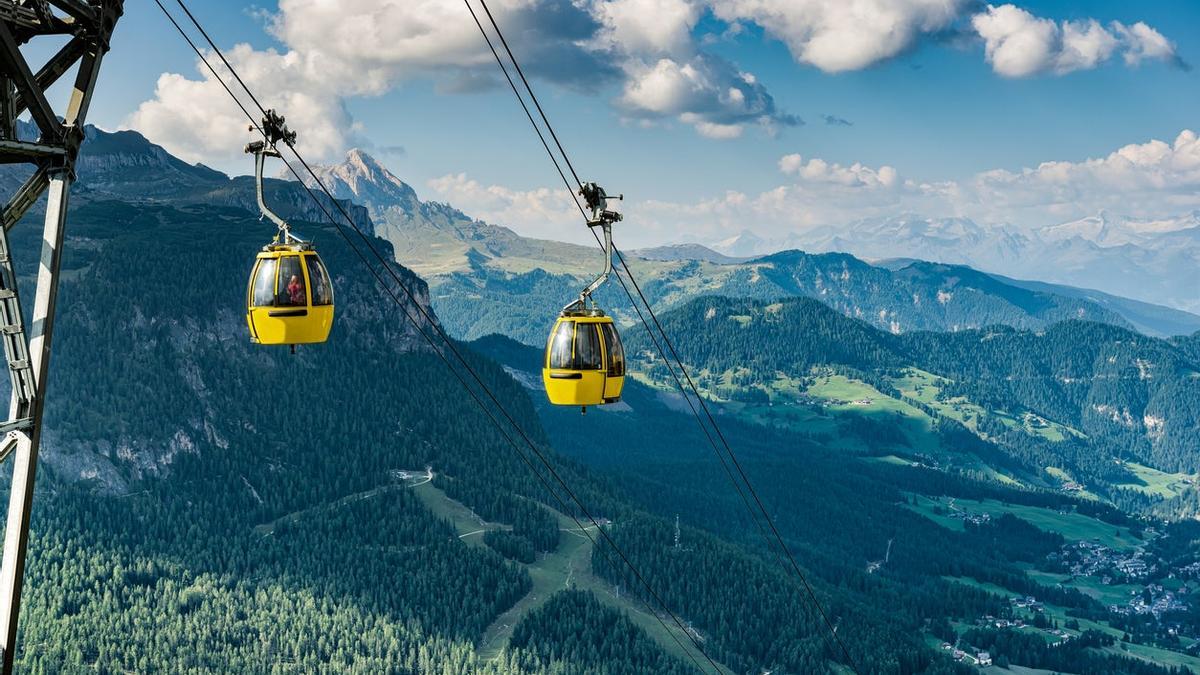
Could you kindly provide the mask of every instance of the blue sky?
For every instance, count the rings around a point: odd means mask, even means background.
[[[547,71],[560,60],[574,70],[535,77],[535,86],[582,173],[630,196],[627,208],[654,225],[649,240],[710,239],[741,224],[767,234],[903,209],[988,219],[1056,221],[1102,208],[1110,186],[1082,168],[1068,205],[1037,203],[1019,173],[1047,161],[1071,162],[1073,166],[1155,138],[1171,145],[1184,129],[1200,130],[1200,72],[1180,65],[1200,64],[1200,3],[1183,0],[1152,1],[1018,2],[1007,19],[1058,32],[1093,21],[1113,40],[1123,40],[1119,28],[1143,23],[1170,45],[1171,53],[1126,61],[1134,47],[1114,41],[1106,58],[1063,66],[1051,50],[1032,72],[1013,73],[1026,63],[1021,44],[1009,45],[1016,60],[1002,65],[973,18],[996,9],[962,0],[906,0],[918,25],[894,52],[871,43],[862,54],[822,53],[815,46],[822,30],[843,41],[829,0],[797,0],[776,15],[737,10],[738,1],[614,0],[632,6],[607,34],[605,0],[589,0],[570,7],[564,0],[491,0],[501,23],[511,22],[513,47],[533,71]],[[462,47],[428,52],[392,48],[390,26],[376,26],[382,49],[356,48],[334,24],[362,19],[396,23],[395,42],[412,33],[404,11],[454,17],[475,31],[460,0],[355,0],[341,3],[343,12],[322,15],[319,0],[292,0],[284,5],[211,0],[191,5],[223,49],[242,42],[253,48],[241,59],[267,105],[277,105],[295,121],[314,158],[331,160],[351,145],[364,145],[424,196],[448,200],[471,212],[533,234],[546,234],[566,222],[564,203],[552,193],[557,178],[507,88],[451,93],[496,74],[461,31],[447,34],[446,43],[462,40]],[[248,168],[238,154],[245,130],[208,129],[223,101],[152,0],[130,0],[104,72],[91,120],[104,128],[135,127],[177,154],[238,173]],[[636,96],[628,95],[647,67],[663,61],[701,66],[710,82],[751,72],[755,85],[737,84],[752,96],[764,92],[771,104],[739,107],[690,95],[688,102],[662,101],[648,75]],[[293,72],[274,79],[268,50],[302,59],[318,55],[345,61],[337,78]],[[681,35],[623,43],[644,21],[650,31],[679,2],[693,7]],[[574,8],[608,50],[541,47],[560,37],[577,40],[578,21],[542,19]],[[990,199],[972,185],[970,198],[959,194],[983,172],[1006,169],[1002,198]],[[1120,200],[1135,216],[1166,216],[1147,211],[1160,202],[1139,182],[1136,198]],[[1171,210],[1186,211],[1191,172],[1169,184]],[[171,95],[155,89],[164,72],[196,83]],[[350,83],[358,69],[375,69],[370,86]],[[781,189],[788,193],[768,207],[769,192]],[[175,120],[182,106],[199,117]],[[1013,199],[1007,210],[981,206]],[[851,124],[828,124],[827,114]],[[885,166],[900,177],[889,183]]]

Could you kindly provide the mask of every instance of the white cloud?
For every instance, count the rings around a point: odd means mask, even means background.
[[[627,82],[616,104],[630,117],[648,119],[674,118],[695,127],[700,134],[713,139],[739,138],[745,124],[761,124],[768,127],[797,125],[801,120],[778,110],[773,98],[752,74],[738,71],[731,63],[710,54],[698,53],[683,62],[666,56],[647,63],[633,58],[626,63]]]
[[[1167,218],[1200,207],[1200,136],[1187,129],[1170,142],[1156,140],[1124,146],[1106,156],[1078,161],[1050,161],[1018,171],[990,170],[960,181],[923,182],[904,178],[890,166],[871,167],[858,163],[843,164],[789,153],[778,160],[778,168],[788,181],[756,193],[732,192],[687,203],[652,201],[628,203],[627,219],[638,224],[636,235],[645,244],[684,240],[714,241],[751,227],[760,235],[778,239],[815,227],[842,224],[866,218],[913,212],[935,217],[966,216],[985,223],[1009,223],[1033,227],[1084,217],[1105,209],[1146,218]]]
[[[750,21],[788,46],[796,61],[833,73],[863,69],[895,57],[917,44],[920,39],[955,32],[968,23],[984,42],[986,57],[1000,75],[1022,77],[1045,72],[1060,74],[1097,67],[1119,52],[1129,66],[1148,60],[1178,61],[1174,46],[1159,32],[1142,22],[1128,25],[1113,21],[1106,26],[1094,19],[1060,22],[1038,17],[1012,4],[989,7],[975,14],[976,3],[969,0],[706,0],[715,16],[734,25]]]
[[[742,136],[744,128],[741,124],[722,124],[696,120],[691,114],[686,114],[681,117],[682,121],[693,124],[699,134],[707,138],[718,140],[730,140],[738,138]]]
[[[779,168],[783,173],[796,176],[802,181],[834,184],[850,187],[877,188],[891,188],[897,186],[899,177],[895,169],[889,166],[883,166],[876,170],[856,162],[848,167],[835,163],[830,163],[818,158],[812,158],[806,164],[800,154],[789,154],[780,159]]]
[[[1096,67],[1120,52],[1128,65],[1136,65],[1148,59],[1173,61],[1177,59],[1174,46],[1161,34],[1143,23],[1126,26],[1119,22],[1112,22],[1107,29],[1094,19],[1058,23],[1050,19],[1040,18],[1011,4],[991,6],[971,19],[972,27],[984,41],[986,59],[999,75],[1016,78],[1045,73],[1063,74]]]
[[[493,58],[464,4],[445,0],[280,0],[277,14],[264,14],[269,30],[285,48],[258,52],[243,44],[229,51],[232,62],[266,106],[278,108],[301,133],[301,146],[317,160],[334,158],[351,145],[362,144],[344,102],[346,98],[381,95],[414,77],[432,78],[442,93],[470,93],[495,86],[500,82]],[[704,8],[701,0],[494,0],[488,3],[532,77],[591,93],[614,81],[623,81],[622,92],[613,102],[625,118],[651,123],[676,119],[694,127],[704,137],[719,139],[737,138],[751,123],[771,131],[800,121],[777,110],[774,99],[754,77],[721,58],[697,50],[691,33]],[[233,162],[245,137],[243,126],[216,79],[198,64],[199,78],[173,73],[161,77],[153,99],[145,102],[125,122],[185,159],[224,165]]]
[[[165,73],[158,78],[154,98],[141,104],[128,118],[124,126],[137,130],[185,160],[218,163],[240,157],[244,145],[251,137],[248,131],[249,121],[229,98],[221,83],[207,68],[197,61],[201,79],[193,80],[179,74]],[[315,68],[312,60],[301,57],[297,52],[256,51],[247,45],[239,45],[227,51],[226,56],[264,106],[285,112],[290,128],[302,130],[298,146],[318,161],[336,156],[353,143],[357,129],[342,103],[342,98],[320,84],[325,75]],[[209,54],[209,60],[232,88],[238,92],[237,85],[218,59]],[[257,109],[247,97],[241,96],[246,108],[258,119]]]
[[[740,71],[735,65],[713,54],[697,49],[692,32],[703,11],[702,0],[601,0],[593,3],[593,10],[603,27],[596,41],[597,47],[608,50],[620,64],[625,76],[622,92],[615,102],[627,118],[650,122],[667,119],[675,119],[691,126],[703,137],[719,140],[740,138],[748,124],[759,124],[771,131],[778,127],[800,124],[800,120],[777,109],[774,99],[752,74]]]
[[[1139,65],[1143,60],[1158,60],[1180,62],[1174,45],[1156,30],[1141,21],[1129,26],[1114,22],[1114,29],[1121,37],[1126,47],[1123,57],[1127,64],[1133,66]]]
[[[428,185],[439,200],[448,202],[475,218],[508,227],[525,236],[560,240],[573,239],[587,242],[586,228],[581,228],[581,216],[575,203],[563,188],[538,188],[530,190],[519,190],[497,185],[484,185],[462,173],[457,173],[430,180]]]
[[[628,53],[652,55],[665,54],[680,54],[690,52],[693,48],[691,32],[701,14],[702,5],[691,0],[608,0],[594,4],[594,12],[604,26],[600,39]]]
[[[764,84],[732,62],[703,49],[696,28],[707,11],[718,19],[716,29],[734,35],[751,23],[788,45],[796,60],[830,72],[861,69],[897,56],[925,36],[957,32],[969,23],[984,43],[986,57],[998,74],[1015,77],[1093,68],[1119,56],[1131,67],[1152,59],[1180,62],[1170,41],[1147,24],[1100,23],[1092,19],[1062,22],[1037,17],[1013,5],[990,6],[975,15],[975,0],[491,0],[490,4],[531,77],[589,93],[618,89],[612,101],[624,120],[650,128],[674,121],[692,127],[702,137],[720,140],[740,139],[748,128],[759,127],[768,133],[803,122],[780,108]],[[279,50],[256,51],[243,44],[231,50],[231,59],[267,105],[278,108],[301,133],[301,145],[317,159],[333,158],[353,144],[364,144],[344,102],[348,98],[380,95],[415,77],[433,79],[439,92],[469,93],[499,84],[492,57],[463,4],[449,0],[280,0],[277,13],[263,15],[270,31],[282,44]],[[199,76],[173,73],[161,76],[153,99],[142,104],[125,122],[186,159],[219,164],[234,161],[245,138],[242,121],[232,111],[218,82],[201,68]]]
[[[979,203],[1006,210],[1073,209],[1084,215],[1106,208],[1152,217],[1172,214],[1180,209],[1200,207],[1200,140],[1194,131],[1184,130],[1170,143],[1158,140],[1124,146],[1105,157],[1090,159],[1081,162],[1051,161],[1017,172],[998,170],[983,173],[975,178],[971,187]]]
[[[967,2],[961,0],[710,0],[713,14],[726,21],[751,21],[787,45],[797,61],[815,66],[827,72],[839,72],[861,69],[895,56],[911,46],[919,36],[945,29],[958,19]]]
[[[967,216],[981,223],[1005,223],[1037,227],[1088,216],[1104,209],[1148,219],[1173,217],[1182,212],[1200,208],[1200,136],[1187,129],[1170,142],[1156,140],[1124,146],[1102,157],[1077,161],[1050,161],[1018,171],[992,170],[962,180],[920,181],[904,177],[893,166],[868,166],[858,162],[843,163],[797,154],[782,155],[776,164],[785,180],[756,192],[733,191],[685,202],[634,200],[621,203],[626,219],[618,238],[623,247],[629,248],[681,241],[715,241],[748,228],[777,241],[815,227],[844,224],[866,218],[914,213],[935,217]],[[564,190],[553,188],[519,190],[497,185],[485,186],[463,174],[452,174],[429,182],[439,198],[489,222],[510,226],[524,235],[589,243],[585,233],[580,237],[578,212]]]
[[[321,61],[359,81],[355,88],[379,93],[412,76],[456,75],[464,71],[482,70],[494,76],[492,57],[464,3],[445,0],[280,0],[278,12],[271,23],[271,32],[292,50],[318,55]],[[586,86],[616,73],[581,43],[594,39],[601,26],[589,12],[575,3],[558,0],[490,0],[489,7],[520,54],[527,71],[549,80]],[[476,11],[486,26],[488,20],[477,4]]]

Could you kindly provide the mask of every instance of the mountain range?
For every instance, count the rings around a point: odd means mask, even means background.
[[[1010,225],[981,224],[965,217],[931,218],[911,214],[869,219],[794,233],[778,240],[765,240],[749,230],[711,245],[720,253],[733,256],[757,256],[791,248],[846,252],[871,260],[904,257],[971,266],[990,273],[1080,287],[1192,312],[1200,310],[1200,289],[1194,271],[1200,261],[1200,212],[1190,212],[1173,219],[1145,220],[1102,212],[1093,217],[1041,228],[1026,228]]]
[[[703,294],[769,299],[799,296],[816,298],[844,313],[890,331],[961,330],[999,324],[1038,329],[1064,319],[1083,319],[1133,327],[1153,335],[1187,334],[1200,330],[1200,317],[1178,310],[1082,289],[1023,282],[982,273],[968,266],[913,260],[872,264],[838,251],[813,255],[795,249],[762,255],[768,245],[748,234],[725,244],[725,254],[697,244],[629,251],[627,257],[649,300],[662,310]],[[340,164],[316,168],[337,197],[367,206],[380,236],[390,241],[401,259],[429,281],[442,317],[455,334],[471,340],[497,330],[530,344],[541,344],[547,318],[567,302],[600,266],[599,252],[583,246],[521,237],[508,228],[481,222],[446,204],[421,201],[413,189],[361,150],[355,150]],[[993,244],[968,220],[940,223],[938,232],[948,249],[965,240],[980,248]],[[628,324],[635,320],[625,298],[610,289],[600,300]],[[1014,258],[1020,255],[1015,237],[1007,246]]]

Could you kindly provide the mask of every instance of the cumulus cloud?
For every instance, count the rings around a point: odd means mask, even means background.
[[[806,163],[800,154],[789,154],[779,160],[779,168],[783,173],[796,176],[803,181],[835,184],[848,187],[877,188],[891,188],[897,185],[898,175],[895,169],[889,166],[883,166],[875,170],[860,163],[844,166],[817,158],[809,159]]]
[[[1078,162],[1052,161],[1016,172],[1003,170],[985,172],[975,178],[972,186],[979,202],[1003,209],[1078,208],[1083,212],[1093,212],[1101,208],[1134,209],[1140,213],[1166,215],[1173,211],[1200,206],[1200,140],[1194,131],[1184,130],[1171,142],[1152,140],[1145,143],[1127,145],[1103,157]]]
[[[710,7],[717,17],[730,22],[751,21],[788,46],[795,59],[828,72],[839,72],[861,69],[897,55],[912,46],[920,35],[942,31],[955,22],[969,3],[964,0],[713,0]]]
[[[471,93],[494,88],[500,81],[491,54],[463,5],[442,0],[280,0],[277,12],[261,14],[269,32],[283,45],[283,49],[258,51],[241,44],[230,51],[231,61],[266,105],[279,108],[301,132],[301,147],[318,159],[332,159],[352,145],[370,145],[360,137],[344,103],[347,98],[382,95],[414,77],[432,79],[441,93]],[[717,139],[737,138],[750,124],[772,131],[801,121],[779,110],[764,85],[726,60],[699,50],[691,34],[708,0],[492,0],[488,3],[530,76],[592,95],[622,82],[614,104],[625,118],[647,123],[674,119],[694,127],[702,136]],[[243,123],[232,111],[218,80],[198,65],[199,76],[168,72],[159,79],[154,98],[142,104],[125,122],[186,159],[214,163],[230,162],[240,150]]]
[[[699,133],[710,138],[725,139],[740,137],[744,124],[753,123],[770,127],[799,125],[801,120],[777,109],[774,99],[752,74],[738,71],[730,62],[710,54],[698,53],[683,63],[664,56],[650,64],[632,60],[626,67],[629,78],[617,103],[629,117],[647,119],[673,118],[696,127]]]
[[[580,227],[580,215],[574,201],[562,188],[537,188],[530,190],[521,190],[499,185],[484,185],[461,172],[430,180],[428,185],[438,199],[450,203],[476,218],[509,227],[525,236],[562,240],[574,238],[582,242],[588,242],[586,230]]]
[[[463,4],[442,0],[280,0],[278,12],[270,24],[271,32],[292,50],[320,56],[321,61],[352,74],[358,88],[379,93],[412,76],[484,71],[491,77],[495,68],[489,51]],[[600,52],[582,44],[595,38],[601,26],[590,12],[572,2],[553,0],[491,0],[489,5],[512,44],[519,46],[526,71],[543,78],[589,90],[617,73]]]
[[[1047,72],[1059,74],[1096,67],[1119,53],[1128,65],[1137,65],[1151,59],[1181,64],[1173,44],[1155,29],[1142,22],[1126,25],[1115,21],[1105,25],[1094,19],[1058,22],[1036,16],[1010,3],[979,10],[979,2],[964,0],[706,0],[714,15],[736,27],[746,22],[757,24],[765,33],[785,43],[797,61],[831,73],[859,70],[896,57],[914,46],[923,38],[936,38],[969,30],[984,42],[986,57],[1000,75],[1020,77]]]
[[[600,39],[628,53],[650,55],[686,53],[692,50],[692,30],[700,17],[703,7],[700,3],[689,0],[608,0],[595,3],[594,10],[604,27],[600,35]]]
[[[1120,53],[1127,65],[1137,65],[1146,60],[1177,61],[1175,48],[1165,37],[1141,21],[1131,26],[1113,21],[1107,28],[1094,19],[1058,23],[1050,19],[1040,18],[1014,5],[989,6],[971,19],[972,26],[984,42],[986,59],[999,75],[1016,78],[1045,73],[1063,74],[1096,67]]]
[[[1143,22],[1138,22],[1130,26],[1126,26],[1115,21],[1113,25],[1114,30],[1120,37],[1125,47],[1123,58],[1128,65],[1135,66],[1146,60],[1160,60],[1174,63],[1180,66],[1187,67],[1177,53],[1174,45],[1157,31]]]
[[[780,127],[800,125],[799,118],[780,111],[766,87],[751,74],[742,71],[725,59],[697,48],[691,34],[705,7],[699,0],[601,0],[593,3],[593,9],[603,26],[596,40],[597,46],[608,50],[620,64],[625,76],[625,83],[616,103],[627,118],[647,122],[674,119],[694,127],[699,134],[710,139],[727,140],[741,137],[747,125],[759,125],[772,132]]]
[[[779,239],[807,229],[908,212],[935,217],[966,216],[981,222],[1041,226],[1092,215],[1104,209],[1119,213],[1135,213],[1144,218],[1168,218],[1200,207],[1200,138],[1195,131],[1184,130],[1171,141],[1155,140],[1124,146],[1104,156],[1077,161],[1050,161],[1017,171],[991,170],[960,180],[920,181],[903,177],[890,166],[869,167],[860,163],[845,164],[791,153],[778,159],[778,169],[787,178],[781,184],[750,193],[733,191],[686,203],[655,201],[632,202],[627,205],[627,220],[639,223],[636,235],[651,243],[680,240],[681,235],[701,240],[716,240],[752,226],[759,234]]]
[[[583,92],[608,96],[624,120],[647,127],[679,122],[714,140],[737,139],[754,127],[770,134],[803,121],[781,108],[766,86],[751,73],[707,49],[706,35],[736,36],[752,24],[787,45],[797,61],[833,73],[868,67],[899,55],[925,37],[969,31],[983,43],[985,57],[1002,76],[1021,77],[1043,73],[1063,74],[1120,59],[1132,67],[1151,60],[1182,64],[1171,41],[1146,23],[1101,23],[1092,19],[1059,22],[1038,17],[1011,4],[983,7],[974,0],[491,0],[490,5],[531,77]],[[351,145],[369,145],[347,111],[345,99],[381,95],[414,78],[430,79],[441,93],[473,93],[500,85],[492,57],[463,5],[445,0],[280,0],[277,12],[260,14],[281,48],[259,51],[242,44],[231,50],[231,58],[261,98],[287,115],[314,159],[334,158]],[[217,79],[200,69],[198,74],[167,73],[159,79],[154,98],[142,104],[125,122],[188,160],[231,161],[240,151],[243,124],[230,109]],[[826,115],[826,124],[840,125],[844,120]]]
[[[248,132],[249,120],[229,99],[221,81],[237,91],[236,83],[221,63],[209,54],[209,62],[218,68],[219,79],[198,61],[196,65],[201,79],[190,79],[180,74],[164,73],[157,81],[154,98],[142,103],[128,118],[124,126],[136,129],[185,160],[217,162],[242,156],[243,145],[252,138]],[[342,97],[319,84],[326,76],[312,60],[296,52],[258,51],[247,45],[238,45],[225,54],[265,107],[286,111],[289,127],[303,130],[297,146],[317,159],[326,159],[337,155],[354,143],[359,129],[345,108]],[[245,96],[242,101],[252,113],[257,109]]]

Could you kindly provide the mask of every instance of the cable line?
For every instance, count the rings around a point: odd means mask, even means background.
[[[537,109],[570,171],[579,187],[582,187],[583,183],[579,177],[548,119],[530,84],[493,16],[485,0],[479,0],[503,46],[510,58]]]
[[[708,429],[701,420],[693,402],[686,393],[683,385],[662,348],[658,343],[658,339],[643,316],[641,310],[627,286],[623,278],[618,275],[618,279],[648,336],[654,344],[659,354],[663,355],[663,360],[678,387],[684,394],[684,398],[706,438],[716,454],[727,476],[739,495],[765,542],[766,533],[762,526],[754,516],[747,497],[734,476],[727,461],[717,448],[716,442],[712,437]],[[575,192],[546,140],[545,136],[533,116],[523,97],[517,88],[505,64],[499,55],[493,43],[468,0],[463,0],[467,7],[506,79],[532,126],[573,200],[586,220],[587,216],[582,206],[579,202]],[[589,228],[598,244],[603,245],[598,235]],[[543,109],[538,105],[539,113],[546,119]],[[508,50],[509,56],[513,58],[511,50]],[[564,151],[564,160],[569,162]],[[571,167],[572,174],[579,178]],[[773,550],[768,542],[768,550]],[[494,18],[491,25],[496,26]],[[528,82],[522,78],[528,88]],[[563,147],[559,144],[560,152]],[[557,136],[554,137],[557,145]],[[788,572],[785,566],[784,571]]]
[[[416,309],[437,332],[445,344],[534,453],[549,472],[650,594],[670,617],[679,630],[689,637],[695,647],[705,658],[716,673],[722,672],[695,637],[683,625],[607,532],[591,514],[579,498],[519,425],[511,416],[458,350],[451,339],[424,308],[388,262],[378,251],[293,145],[288,143],[288,147],[321,189],[388,272]],[[422,328],[420,322],[409,310],[353,242],[342,226],[287,159],[281,157],[289,170],[383,288],[401,308],[417,330],[535,475],[541,483],[594,546],[605,551],[575,515],[572,509],[536,468],[435,342]],[[159,7],[250,120],[254,128],[261,130],[256,121],[204,55],[159,0],[154,0]],[[183,2],[176,0],[235,79],[266,116],[267,112]],[[659,613],[643,601],[646,607],[698,669],[704,670],[695,657],[666,625]]]
[[[847,647],[838,634],[835,626],[775,525],[766,508],[687,370],[674,345],[665,331],[620,251],[614,247],[621,265],[675,360],[676,364],[696,397],[728,456],[755,502],[762,517],[767,523],[778,546],[790,561],[791,568],[801,583],[833,640],[855,672],[860,672]],[[747,499],[694,407],[687,392],[669,364],[671,360],[662,349],[623,279],[618,275],[622,286],[668,369],[721,462],[727,474],[771,550],[775,550],[766,539],[766,534],[750,506]],[[582,184],[577,173],[551,124],[485,0],[478,0],[493,27],[552,138],[577,183]],[[513,88],[542,141],[546,145],[540,129],[532,117],[520,94]],[[558,164],[557,160],[547,145],[546,150],[573,196],[574,192]],[[510,84],[513,84],[506,67],[493,47],[492,52]],[[478,19],[468,0],[464,1],[478,25]],[[485,40],[492,46],[491,40],[480,25]]]
[[[529,108],[508,71],[474,9],[467,0],[463,0],[466,6],[503,73],[509,85],[534,129],[542,145],[550,157],[555,168],[584,219],[588,218],[587,214],[579,200],[575,189],[571,184],[550,147],[540,127],[535,121]],[[592,231],[598,243],[600,242],[599,237]],[[576,176],[577,184],[581,184]]]

